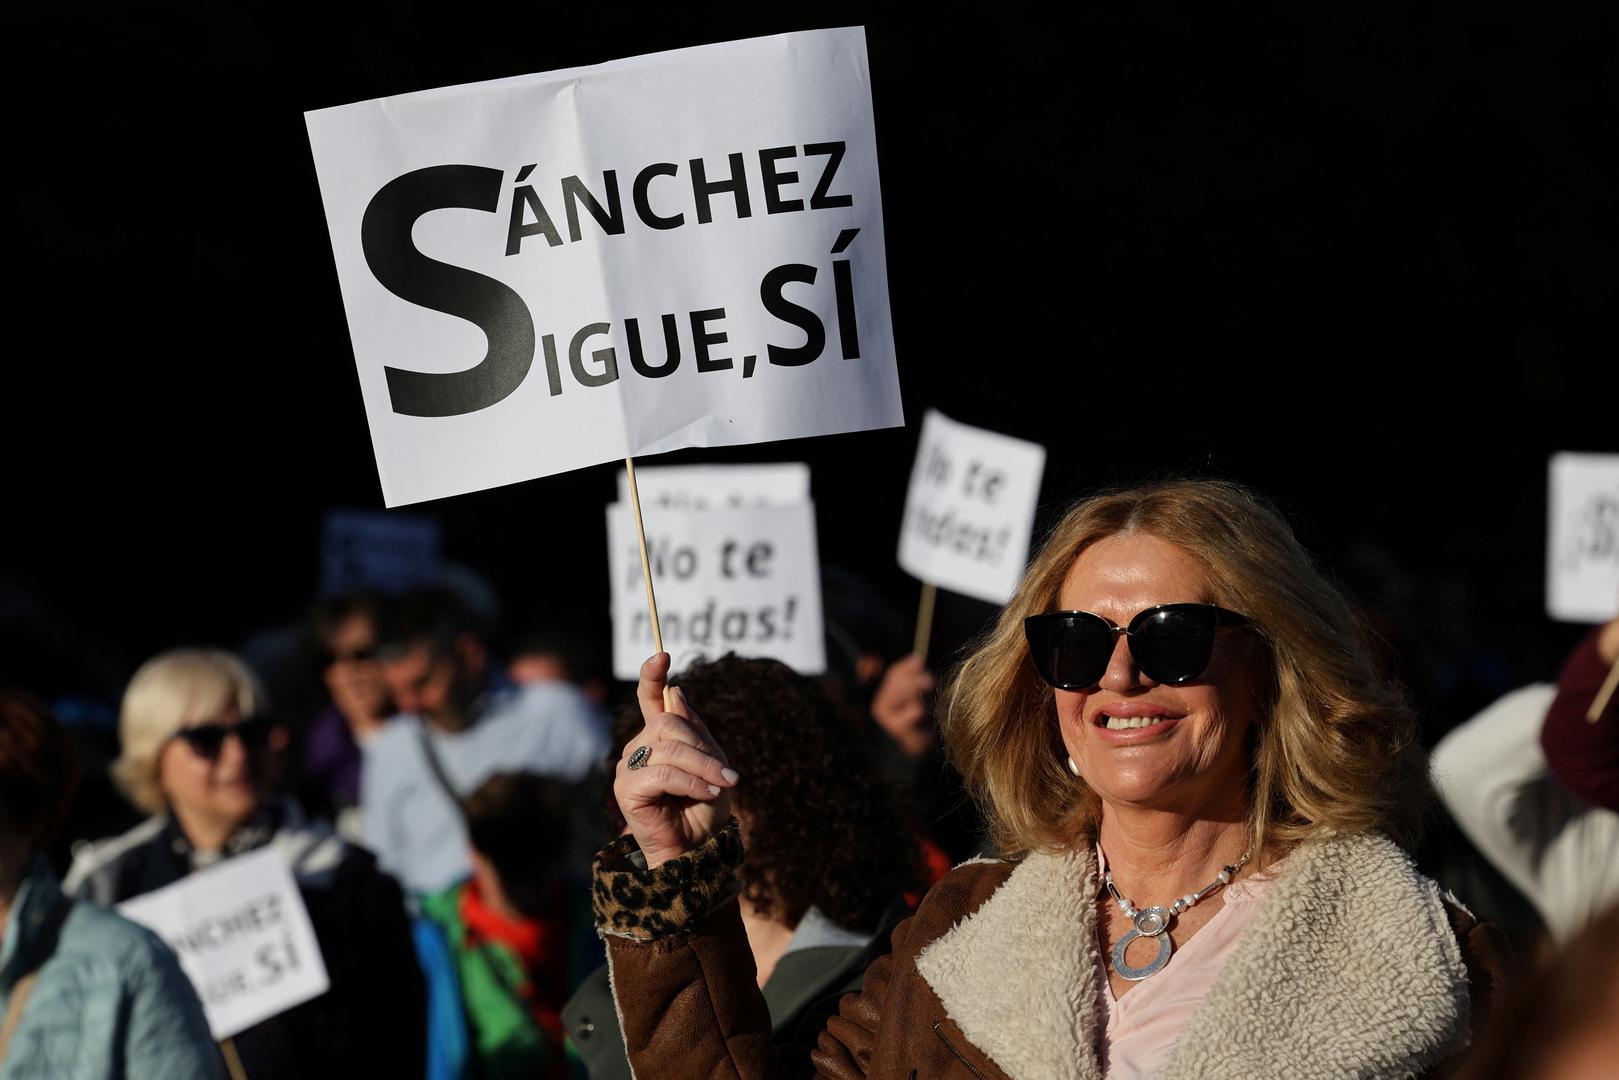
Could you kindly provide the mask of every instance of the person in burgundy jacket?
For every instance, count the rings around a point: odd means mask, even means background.
[[[1593,630],[1567,660],[1559,678],[1557,691],[1541,730],[1541,743],[1550,770],[1564,785],[1592,805],[1619,812],[1619,694],[1610,694],[1595,723],[1587,719],[1590,710],[1609,673],[1619,659],[1619,618]]]
[[[1586,716],[1619,648],[1618,620],[1594,630],[1566,662],[1559,685],[1535,684],[1512,691],[1448,734],[1432,751],[1433,780],[1456,823],[1493,866],[1535,906],[1554,942],[1562,946],[1619,899],[1619,723],[1611,700],[1594,724]]]

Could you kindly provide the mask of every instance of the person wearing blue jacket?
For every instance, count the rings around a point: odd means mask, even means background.
[[[55,836],[77,780],[77,762],[68,736],[39,702],[23,694],[0,691],[0,942],[0,1080],[40,1080],[69,1077],[79,1080],[158,1080],[224,1077],[224,1065],[195,993],[172,951],[154,934],[111,911],[66,897],[41,852]]]

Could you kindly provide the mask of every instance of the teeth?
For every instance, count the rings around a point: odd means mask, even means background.
[[[1152,717],[1142,716],[1123,718],[1108,716],[1106,726],[1108,730],[1121,730],[1141,728],[1153,725],[1168,718],[1161,716]]]

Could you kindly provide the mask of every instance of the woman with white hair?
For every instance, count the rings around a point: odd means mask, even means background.
[[[291,1077],[411,1076],[423,1072],[425,997],[400,890],[364,852],[345,843],[327,826],[306,821],[294,801],[273,796],[274,753],[285,745],[284,732],[268,717],[263,689],[238,658],[223,651],[186,649],[164,653],[139,668],[126,691],[120,715],[121,755],[113,767],[114,778],[133,803],[154,816],[123,835],[94,845],[75,859],[64,888],[82,898],[111,906],[171,884],[189,874],[245,852],[272,847],[287,860],[310,916],[332,986],[326,995],[277,1015],[234,1036],[244,1069],[255,1080]]]

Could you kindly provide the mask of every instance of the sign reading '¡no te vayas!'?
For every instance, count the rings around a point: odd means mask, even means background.
[[[306,113],[385,499],[397,505],[687,446],[731,445],[903,424],[889,315],[875,143],[863,31],[842,28],[673,51],[591,67],[430,91]]]

